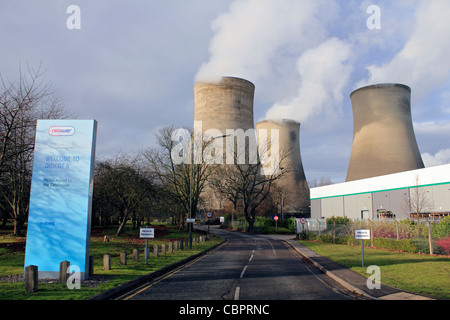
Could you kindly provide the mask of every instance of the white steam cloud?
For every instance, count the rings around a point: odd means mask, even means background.
[[[343,92],[348,83],[352,69],[351,65],[347,64],[352,52],[350,44],[336,38],[331,38],[322,43],[318,47],[307,50],[297,59],[297,71],[301,79],[300,86],[296,95],[293,97],[273,105],[266,114],[266,118],[281,117],[289,117],[301,122],[306,120],[312,116],[321,114],[325,108],[336,108],[341,105],[344,97]],[[338,112],[340,110],[329,110]]]
[[[370,75],[368,80],[360,82],[359,86],[370,84],[385,82],[394,82],[407,84],[413,88],[413,94],[417,94],[417,98],[422,98],[431,91],[443,85],[449,77],[450,63],[449,55],[450,49],[450,38],[447,33],[450,27],[450,20],[447,18],[450,11],[450,1],[436,0],[426,0],[420,2],[417,8],[415,20],[411,27],[412,31],[409,39],[405,44],[401,51],[399,51],[391,61],[381,66],[371,65],[367,67]]]
[[[218,80],[223,76],[232,76],[241,77],[253,82],[266,78],[271,78],[277,81],[282,77],[280,73],[291,68],[302,51],[319,44],[326,36],[326,21],[332,20],[336,7],[334,1],[330,0],[236,0],[230,6],[229,11],[221,15],[213,22],[212,27],[215,34],[210,43],[209,51],[210,55],[209,61],[202,64],[196,76],[196,81],[213,81]]]

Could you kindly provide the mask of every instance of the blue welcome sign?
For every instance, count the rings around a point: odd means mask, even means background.
[[[58,278],[59,274],[60,262],[69,261],[72,266],[77,266],[81,272],[81,280],[86,279],[89,274],[89,258],[91,223],[91,213],[93,186],[93,173],[97,122],[93,120],[38,120],[37,124],[28,222],[25,259],[24,267],[31,265],[37,265],[39,278]]]

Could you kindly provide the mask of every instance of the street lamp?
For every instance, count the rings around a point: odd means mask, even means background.
[[[189,218],[191,221],[192,217],[192,212],[193,184],[193,176],[194,156],[194,140],[196,139],[191,139],[191,160],[190,181],[190,187],[189,208]],[[192,222],[190,222],[189,227],[189,249],[192,249]],[[210,140],[226,137],[231,135],[229,134],[225,135],[222,135],[214,137]]]
[[[281,212],[282,220],[284,220],[284,198],[283,181],[283,173],[284,167],[280,167],[281,171]]]

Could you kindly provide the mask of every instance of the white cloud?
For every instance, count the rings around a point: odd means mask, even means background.
[[[336,7],[333,1],[325,0],[282,0],[236,0],[231,5],[229,11],[221,15],[213,21],[212,27],[215,33],[209,47],[210,55],[209,61],[202,64],[196,76],[196,81],[204,80],[209,81],[216,80],[228,75],[246,78],[252,82],[271,75],[278,70],[288,70],[278,65],[293,63],[302,51],[317,44],[325,37],[327,20],[331,20]]]
[[[450,51],[450,37],[448,37],[448,31],[450,28],[450,20],[447,18],[450,11],[450,1],[436,0],[422,0],[416,10],[415,21],[411,26],[412,30],[411,36],[402,49],[394,57],[391,61],[381,66],[373,65],[368,65],[369,78],[359,83],[358,87],[370,84],[388,82],[404,83],[412,87],[414,95],[419,98],[423,98],[431,91],[444,84],[449,77],[450,61],[448,54]]]
[[[351,44],[336,38],[332,38],[326,40],[317,47],[306,51],[297,59],[297,71],[301,79],[299,87],[296,95],[283,101],[276,103],[270,108],[266,114],[266,118],[290,118],[302,122],[313,116],[321,114],[327,108],[328,114],[339,113],[339,107],[343,101],[344,95],[343,91],[347,86],[352,70],[352,66],[346,63],[351,56],[352,51]]]
[[[450,164],[450,149],[444,149],[437,152],[437,153],[433,155],[429,153],[424,153],[422,154],[422,158],[426,167],[437,166],[439,165]]]

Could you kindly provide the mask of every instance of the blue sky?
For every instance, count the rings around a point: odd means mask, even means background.
[[[300,142],[303,164],[308,180],[330,177],[334,183],[345,181],[352,143],[352,113],[349,94],[362,85],[386,82],[404,83],[412,88],[412,116],[420,151],[427,166],[450,163],[450,40],[448,36],[450,5],[448,0],[343,1],[339,0],[201,0],[129,1],[1,0],[0,5],[0,72],[3,79],[17,79],[19,66],[37,68],[41,62],[46,71],[45,78],[50,81],[68,109],[76,113],[80,119],[96,119],[98,124],[97,157],[105,158],[119,151],[132,152],[155,146],[154,134],[164,125],[192,126],[194,106],[193,85],[197,80],[213,79],[219,76],[238,76],[253,82],[256,87],[254,108],[255,122],[272,117],[293,119],[301,122]],[[65,11],[71,4],[80,7],[80,29],[69,30],[66,23],[71,14]],[[373,4],[380,8],[381,29],[370,30],[366,23],[371,15],[366,9]]]

